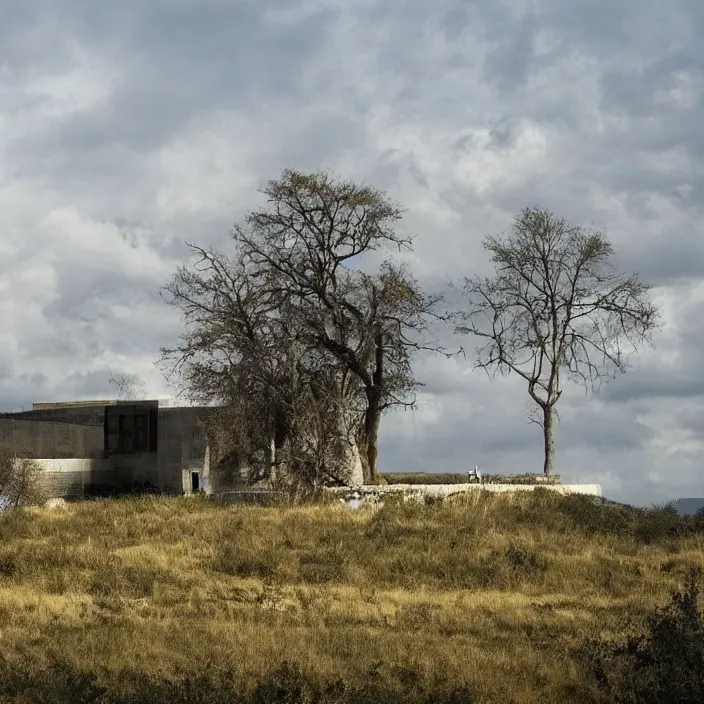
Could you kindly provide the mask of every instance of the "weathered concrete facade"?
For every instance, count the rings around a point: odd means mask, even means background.
[[[152,488],[166,493],[188,494],[212,490],[209,468],[210,451],[201,418],[206,409],[195,407],[159,408],[158,401],[95,401],[57,404],[34,404],[33,410],[0,415],[0,448],[16,457],[36,460],[44,469],[43,479],[48,492],[53,497],[74,497],[140,488]]]
[[[209,453],[205,433],[200,421],[203,410],[196,407],[162,408],[159,414],[158,457],[157,463],[158,483],[161,489],[169,493],[186,494],[197,492],[201,490],[210,491]]]
[[[74,423],[24,419],[17,417],[0,417],[0,446],[9,450],[20,457],[38,458],[43,457],[60,458],[101,459],[104,453],[104,432],[102,426],[73,424]]]

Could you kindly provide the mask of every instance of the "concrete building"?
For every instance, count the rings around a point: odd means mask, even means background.
[[[31,411],[0,414],[0,448],[16,457],[36,460],[42,466],[44,482],[50,496],[69,498],[141,488],[152,488],[165,493],[178,494],[232,490],[244,482],[242,472],[228,470],[221,459],[211,471],[212,448],[209,444],[203,420],[215,409],[199,407],[159,407],[158,401],[127,401],[103,400],[62,403],[35,403]]]

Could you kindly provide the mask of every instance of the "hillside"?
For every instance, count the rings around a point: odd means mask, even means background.
[[[30,509],[0,514],[0,635],[4,663],[0,670],[0,701],[164,702],[307,701],[306,689],[328,688],[325,701],[482,702],[598,702],[595,680],[584,670],[576,650],[590,638],[616,638],[627,633],[669,600],[670,590],[682,587],[688,567],[704,564],[704,520],[678,517],[671,509],[636,510],[583,496],[561,497],[540,489],[520,494],[476,494],[426,506],[400,503],[351,511],[339,505],[289,507],[217,506],[204,499],[143,497],[75,503],[62,510]],[[276,694],[276,681],[291,695]]]

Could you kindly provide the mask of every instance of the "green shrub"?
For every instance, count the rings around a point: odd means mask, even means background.
[[[648,618],[648,631],[645,635],[629,637],[625,643],[590,641],[576,652],[595,678],[607,701],[616,704],[700,704],[704,701],[704,617],[697,604],[699,592],[696,580],[701,574],[701,569],[692,569],[684,593],[672,591],[672,603]]]
[[[646,544],[683,537],[695,533],[704,533],[704,512],[699,516],[680,516],[672,503],[662,506],[643,508],[628,506],[606,501],[600,497],[578,494],[563,496],[555,505],[557,512],[567,518],[575,527],[589,535],[604,534],[622,537],[632,537],[641,542]],[[536,489],[536,492],[545,490]]]

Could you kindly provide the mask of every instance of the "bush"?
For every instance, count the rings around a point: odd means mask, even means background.
[[[306,554],[301,557],[300,562],[300,576],[303,581],[313,584],[322,584],[330,582],[343,582],[347,575],[347,560],[345,554],[339,550],[332,550],[328,549],[311,554]]]
[[[397,484],[403,484],[420,485],[425,484],[429,485],[442,484],[450,484],[467,483],[469,474],[465,473],[385,473],[381,475],[377,483],[386,485]]]
[[[42,469],[38,463],[29,459],[20,459],[7,452],[1,452],[0,457],[0,502],[3,508],[18,508],[42,504],[47,497],[41,481]]]
[[[218,571],[238,577],[258,577],[264,579],[269,579],[275,576],[278,564],[278,555],[273,551],[264,549],[260,546],[244,544],[236,544],[229,542],[221,542],[217,547],[212,566]]]
[[[545,574],[548,568],[548,564],[545,556],[532,550],[511,544],[506,553],[506,559],[513,570],[523,576],[529,579],[533,579]]]
[[[697,604],[699,590],[696,581],[702,570],[693,568],[690,573],[685,592],[672,592],[672,603],[648,618],[649,632],[642,636],[630,636],[625,643],[589,641],[586,646],[576,652],[595,678],[607,701],[617,704],[701,704],[704,700],[704,617]]]
[[[558,512],[570,520],[573,525],[589,535],[598,533],[613,535],[631,535],[637,518],[634,508],[605,503],[597,497],[580,494],[571,494],[563,497],[557,505]]]
[[[697,533],[704,533],[704,512],[699,516],[680,516],[672,503],[662,506],[654,506],[650,508],[641,508],[613,503],[594,496],[575,494],[562,497],[556,505],[557,511],[568,519],[574,526],[590,535],[604,534],[622,537],[627,536],[647,544],[665,540],[674,539]]]
[[[158,487],[149,481],[136,481],[131,484],[122,486],[113,484],[100,484],[96,483],[88,484],[84,490],[84,498],[120,498],[132,495],[141,495],[145,494],[154,495],[158,495],[162,493]]]

